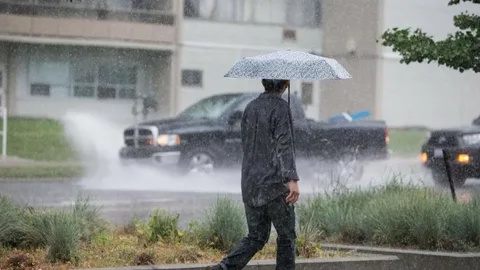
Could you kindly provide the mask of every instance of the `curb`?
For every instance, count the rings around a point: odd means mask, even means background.
[[[354,270],[377,270],[396,269],[398,258],[395,256],[377,255],[363,254],[359,254],[355,256],[343,258],[319,259],[298,259],[296,262],[296,270],[327,270],[331,269]],[[114,268],[104,268],[88,269],[91,270],[204,270],[213,264],[199,264],[191,265],[186,264],[182,265],[171,265],[149,266],[138,266]],[[274,270],[276,265],[275,260],[263,260],[261,261],[252,261],[243,269],[248,270]],[[88,270],[86,269],[76,269],[79,270]]]
[[[377,254],[397,257],[399,260],[395,269],[411,269],[434,270],[442,269],[457,270],[477,270],[480,263],[480,253],[469,253],[451,252],[431,251],[423,250],[401,249],[387,248],[364,246],[329,244],[322,244],[322,248],[326,249],[344,251],[356,251],[365,254]]]
[[[79,178],[45,178],[41,177],[35,178],[26,178],[22,177],[16,178],[4,178],[0,177],[0,184],[21,183],[73,183],[81,181],[81,179]]]

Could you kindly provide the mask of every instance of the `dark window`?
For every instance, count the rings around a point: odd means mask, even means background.
[[[4,77],[3,79],[4,74],[2,70],[0,70],[0,88],[7,87],[3,85],[3,81]]]
[[[182,78],[181,76],[182,82],[182,86],[193,87],[202,87],[203,85],[203,71],[199,70],[182,70]]]
[[[295,41],[297,39],[296,36],[296,31],[294,30],[288,29],[284,29],[283,32],[283,39],[286,40],[290,40]]]
[[[199,16],[199,4],[200,4],[199,0],[185,0],[184,3],[184,15],[185,17],[194,18],[198,18]]]
[[[30,94],[33,96],[50,96],[50,85],[46,84],[31,84],[30,89]]]
[[[74,91],[73,95],[76,97],[94,97],[94,87],[92,86],[74,86]]]
[[[98,99],[115,99],[116,97],[116,89],[113,87],[103,87],[99,86],[97,89],[97,95]]]
[[[121,88],[119,91],[118,98],[121,99],[135,99],[136,97],[136,92],[134,88]]]
[[[94,83],[95,79],[95,68],[90,66],[84,65],[85,66],[77,65],[79,66],[74,66],[74,82],[77,83]]]
[[[311,105],[313,102],[313,84],[311,83],[302,83],[301,87],[302,95],[301,94],[302,104],[305,105]]]
[[[104,66],[100,66],[98,74],[99,74],[99,84],[129,84],[133,85],[136,84],[136,71],[135,67],[124,67]]]
[[[257,97],[253,97],[249,98],[241,102],[236,106],[235,111],[239,111],[243,112],[248,104],[256,98]]]

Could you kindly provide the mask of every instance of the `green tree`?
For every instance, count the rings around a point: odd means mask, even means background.
[[[480,16],[466,11],[453,17],[455,27],[458,29],[455,33],[447,35],[447,39],[435,41],[432,36],[424,32],[420,29],[413,30],[411,28],[401,29],[395,28],[389,29],[382,34],[381,39],[381,45],[393,48],[393,52],[398,52],[402,58],[400,62],[407,64],[414,62],[421,63],[425,61],[429,63],[433,61],[442,66],[446,66],[462,72],[466,70],[471,70],[475,72],[480,72]],[[480,4],[480,0],[449,0],[448,5],[457,5],[463,2],[470,2],[474,4]]]

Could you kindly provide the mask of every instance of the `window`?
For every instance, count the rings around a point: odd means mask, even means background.
[[[184,3],[184,16],[190,18],[198,18],[199,16],[199,12],[200,0],[185,0]]]
[[[242,22],[285,25],[289,27],[319,27],[321,24],[322,9],[321,0],[227,0],[185,0],[184,11],[184,16],[188,18],[200,18],[210,20],[234,22]]]
[[[66,61],[56,61],[46,58],[41,58],[33,56],[32,59],[28,65],[28,75],[30,87],[30,96],[44,96],[48,97],[51,96],[56,97],[66,95],[70,87],[70,80],[69,63]]]
[[[30,94],[33,96],[50,96],[50,85],[46,84],[31,84],[30,87]]]
[[[96,70],[91,66],[84,64],[79,64],[75,63],[72,65],[73,81],[73,97],[94,97],[95,93],[95,76]]]
[[[85,98],[110,99],[134,99],[136,96],[137,70],[135,66],[122,66],[117,63],[103,64],[98,66],[94,63],[72,63],[73,90],[72,94],[74,97]]]
[[[125,67],[109,65],[103,65],[99,67],[98,74],[98,79],[97,98],[102,99],[113,99],[117,98],[122,99],[133,99],[136,94],[135,88],[137,81],[137,73],[135,67]]]
[[[200,87],[200,89],[203,85],[203,71],[199,70],[182,70],[181,78],[182,86],[191,87]]]
[[[302,83],[301,87],[302,95],[301,93],[302,104],[305,105],[312,105],[313,103],[313,84],[311,83]]]
[[[192,105],[179,114],[178,117],[187,118],[200,119],[204,118],[211,119],[216,119],[220,117],[230,105],[236,102],[239,95],[232,94],[223,95],[210,97],[204,99]]]
[[[236,106],[235,111],[239,111],[243,112],[248,104],[256,98],[256,96],[255,96],[248,98],[241,102]]]

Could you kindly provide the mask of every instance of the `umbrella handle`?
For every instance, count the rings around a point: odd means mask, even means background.
[[[289,107],[290,105],[290,84],[288,87],[288,100],[287,98],[288,102]]]

